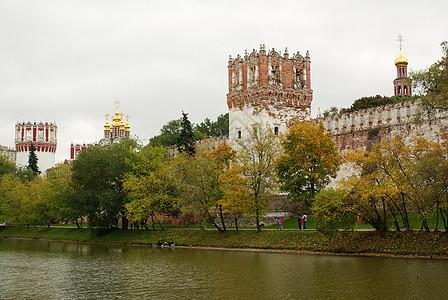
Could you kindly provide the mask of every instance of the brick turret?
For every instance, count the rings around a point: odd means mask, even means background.
[[[230,140],[242,138],[246,128],[252,125],[268,123],[276,133],[286,131],[287,127],[294,119],[305,120],[310,118],[310,109],[313,93],[311,89],[310,68],[310,60],[309,53],[304,57],[297,52],[291,58],[286,48],[283,55],[273,49],[267,52],[265,45],[261,45],[258,53],[255,49],[249,54],[247,50],[243,58],[239,54],[235,59],[229,58],[228,67],[229,91],[227,95],[227,103],[229,110],[229,136]]]

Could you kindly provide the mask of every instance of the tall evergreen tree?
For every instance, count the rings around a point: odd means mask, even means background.
[[[195,140],[191,122],[188,119],[188,113],[186,113],[182,112],[183,117],[182,118],[180,135],[177,141],[177,147],[180,153],[186,152],[189,155],[193,155],[196,153],[195,146]]]
[[[38,160],[37,156],[35,152],[36,150],[35,146],[31,143],[30,148],[29,155],[28,168],[30,168],[33,172],[34,175],[40,174],[41,172],[38,167]]]

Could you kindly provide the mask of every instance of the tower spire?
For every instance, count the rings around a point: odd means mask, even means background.
[[[399,33],[397,41],[399,42],[399,47],[401,51],[402,49],[402,43],[404,40],[402,35],[400,34]]]

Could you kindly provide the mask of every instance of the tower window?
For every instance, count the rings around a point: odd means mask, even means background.
[[[276,125],[274,128],[274,134],[277,135],[279,134],[279,129]]]
[[[238,134],[238,139],[241,139],[242,135],[241,134],[241,130],[239,130],[237,134]]]

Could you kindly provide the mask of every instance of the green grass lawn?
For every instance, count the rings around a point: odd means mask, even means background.
[[[125,230],[113,229],[100,234],[95,230],[89,229],[33,227],[22,227],[0,226],[0,238],[19,238],[76,241],[87,242],[144,245],[154,245],[161,236],[165,241],[171,238],[175,241],[176,246],[200,247],[239,248],[285,250],[301,250],[314,252],[353,253],[363,254],[367,253],[401,255],[416,255],[430,257],[448,257],[448,235],[442,232],[398,231],[381,232],[371,231],[355,231],[351,232],[339,231],[328,234],[312,230],[263,230],[259,233],[255,230],[245,230],[237,231],[231,230],[221,233],[216,230],[168,230],[164,231],[142,230]]]
[[[421,229],[421,222],[419,218],[417,213],[409,213],[409,219],[412,229]],[[163,224],[163,228],[169,229],[172,228],[198,229],[201,228],[198,224],[183,225],[179,225]],[[298,223],[296,218],[285,219],[283,227],[285,229],[298,229]],[[307,229],[316,229],[316,222],[313,216],[309,214],[306,225]],[[354,225],[353,229],[373,229],[373,227],[368,224],[357,224],[359,225]],[[436,221],[436,215],[434,214],[428,222],[430,229],[435,229]],[[57,224],[58,227],[76,228],[76,224]],[[278,224],[273,224],[264,228],[271,229],[278,229]],[[391,216],[389,219],[389,225],[391,229],[394,229],[393,224],[393,220]],[[439,221],[438,229],[443,230],[442,220]],[[211,229],[215,227],[211,224],[206,224],[205,228]],[[241,227],[240,225],[239,229],[255,229],[255,227]],[[154,224],[156,229],[160,229],[162,227],[158,224]],[[227,229],[231,230],[235,230],[235,227],[228,226]],[[400,217],[399,221],[400,223],[400,227],[402,227],[402,221]],[[152,226],[148,225],[148,229],[152,229]],[[82,225],[86,228],[88,228],[87,224]],[[220,221],[217,225],[221,226]]]

